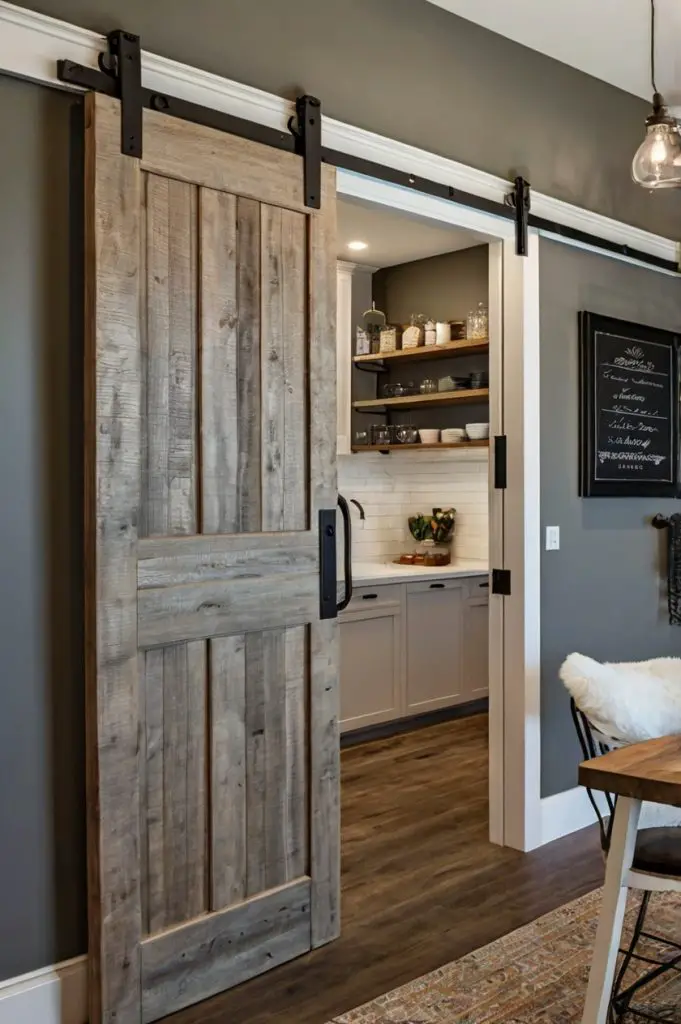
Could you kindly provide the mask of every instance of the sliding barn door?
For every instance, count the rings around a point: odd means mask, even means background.
[[[142,160],[120,155],[120,104],[93,94],[87,99],[86,252],[87,269],[88,765],[91,1024],[138,1024],[159,1018],[255,976],[334,938],[339,932],[339,846],[336,628],[333,620],[320,621],[319,512],[336,504],[335,427],[335,176],[324,166],[321,211],[305,208],[301,158],[146,110]]]

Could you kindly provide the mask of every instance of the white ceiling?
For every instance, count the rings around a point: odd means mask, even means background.
[[[439,223],[339,195],[337,207],[338,211],[337,252],[338,258],[351,262],[381,268],[467,248],[488,241],[480,236]],[[347,249],[347,243],[356,240],[367,242],[367,249],[359,251]]]
[[[651,93],[649,64],[650,0],[570,0],[560,3],[555,0],[513,0],[512,4],[498,0],[429,0],[440,7],[640,97],[650,99]],[[671,106],[681,106],[681,3],[677,0],[656,0],[656,41],[657,85]]]

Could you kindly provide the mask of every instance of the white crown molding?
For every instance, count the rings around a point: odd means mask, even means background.
[[[103,37],[95,33],[0,0],[0,71],[63,88],[56,76],[56,61],[64,58],[95,68],[98,54],[104,48]],[[327,117],[323,117],[322,136],[324,146],[444,184],[485,199],[502,202],[511,185],[504,179],[444,157]],[[146,87],[284,131],[295,105],[280,97],[148,52],[142,51],[143,82]],[[677,262],[677,242],[533,191],[532,208],[537,215],[670,261]]]

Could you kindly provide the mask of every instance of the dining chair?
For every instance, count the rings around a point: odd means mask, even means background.
[[[668,1007],[643,1006],[633,1003],[634,996],[669,970],[681,971],[681,944],[671,938],[655,935],[645,928],[652,893],[681,891],[681,826],[670,825],[644,828],[638,831],[633,862],[623,884],[629,889],[639,890],[642,894],[630,941],[626,948],[619,947],[620,936],[612,934],[608,946],[594,951],[594,957],[609,958],[618,951],[622,958],[615,974],[609,1009],[608,1024],[620,1024],[628,1014],[639,1019],[667,1024],[681,1016],[670,1018]],[[584,759],[589,760],[627,744],[594,727],[587,716],[571,697],[572,715]],[[609,852],[616,797],[608,793],[597,795],[606,799],[604,807],[593,791],[587,788],[587,793],[598,822],[602,850],[606,859]],[[635,965],[641,966],[637,976],[625,988],[625,975]],[[642,941],[646,941],[654,948],[641,949]]]

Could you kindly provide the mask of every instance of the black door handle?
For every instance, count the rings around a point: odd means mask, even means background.
[[[482,588],[489,588],[489,582],[486,582],[479,584],[479,587]]]
[[[341,494],[338,497],[338,505],[341,511],[344,525],[344,581],[345,591],[344,598],[337,604],[337,611],[342,611],[348,606],[352,597],[353,588],[352,577],[351,550],[351,524],[349,507],[345,498]]]
[[[445,588],[445,584],[443,583],[431,583],[430,585],[430,589],[443,589]]]

